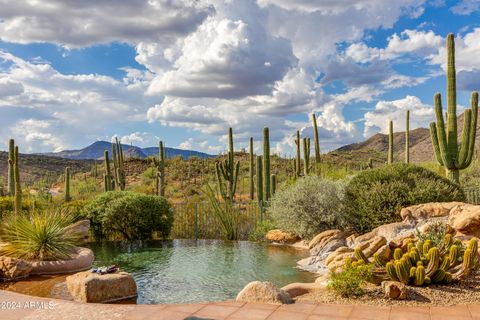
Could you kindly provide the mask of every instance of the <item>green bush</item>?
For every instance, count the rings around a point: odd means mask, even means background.
[[[282,230],[294,233],[305,239],[311,238],[320,232],[325,230],[338,228],[344,226],[343,209],[343,199],[344,187],[342,182],[335,182],[324,180],[315,176],[309,176],[298,180],[294,185],[287,187],[277,192],[272,198],[267,212]]]
[[[277,229],[277,227],[273,220],[268,219],[257,223],[256,227],[255,228],[250,234],[248,238],[251,241],[266,241],[265,236],[269,230]]]
[[[105,239],[120,238],[128,240],[143,240],[152,238],[154,232],[158,232],[160,236],[165,238],[169,235],[173,222],[173,211],[171,206],[165,198],[157,196],[148,195],[126,191],[111,191],[98,196],[89,204],[85,208],[85,215],[90,218],[92,230],[96,239]]]
[[[372,277],[372,265],[363,265],[356,267],[352,267],[351,263],[347,263],[344,268],[341,272],[331,273],[327,287],[330,290],[334,291],[338,295],[344,297],[357,297],[363,295],[364,293],[363,287],[367,284],[368,280]]]
[[[345,203],[347,219],[350,225],[357,231],[362,233],[367,232],[380,225],[393,222],[400,221],[400,210],[407,206],[430,202],[437,202],[460,201],[464,200],[464,194],[459,186],[429,170],[419,166],[399,163],[361,172],[351,179],[346,188]]]

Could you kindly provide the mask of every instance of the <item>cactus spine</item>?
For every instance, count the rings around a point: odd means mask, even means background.
[[[388,155],[387,162],[388,164],[392,164],[393,162],[393,121],[389,121],[389,135],[388,140],[389,144],[388,145]]]
[[[409,124],[410,112],[408,109],[406,112],[406,121],[405,140],[405,163],[409,164],[410,160],[409,153]]]
[[[22,192],[20,180],[19,163],[19,151],[18,146],[14,146],[14,157],[12,162],[13,166],[14,176],[14,184],[15,188],[14,193],[14,211],[17,215],[21,212],[22,208]]]
[[[15,153],[14,155],[15,149],[15,144],[14,139],[10,139],[9,141],[8,166],[8,191],[10,195],[14,195],[15,193],[15,182],[14,169]]]
[[[310,138],[303,138],[303,142],[304,160],[304,175],[308,177],[310,165]]]
[[[160,140],[159,145],[159,154],[157,163],[156,184],[156,191],[157,195],[164,197],[165,195],[165,166],[165,151],[164,142]]]
[[[257,156],[256,159],[256,168],[257,188],[257,199],[260,205],[263,201],[263,183],[262,164],[262,156]]]
[[[239,170],[239,161],[234,162],[234,156],[233,133],[232,128],[229,128],[229,149],[228,153],[227,158],[221,162],[216,162],[216,174],[218,187],[221,195],[224,200],[233,202],[235,196],[237,181]],[[225,186],[224,179],[226,182],[226,189]]]
[[[71,200],[70,191],[70,168],[68,167],[65,168],[65,174],[64,172],[65,177],[64,177],[65,179],[64,184],[65,182],[64,189],[65,189],[64,194],[64,200],[65,202],[69,202]]]
[[[457,138],[456,92],[455,49],[453,33],[447,36],[447,103],[446,128],[444,121],[441,97],[441,93],[436,93],[434,97],[435,107],[436,122],[430,123],[430,131],[436,159],[439,164],[445,167],[447,177],[452,181],[459,184],[460,180],[459,174],[461,170],[466,168],[471,164],[474,152],[476,134],[478,107],[478,92],[472,92],[471,97],[471,108],[464,111],[464,123],[461,142],[459,148]]]
[[[253,137],[250,137],[249,142],[249,187],[250,199],[254,201],[254,194],[255,190],[254,183],[254,161],[253,142]]]
[[[316,174],[321,177],[321,157],[319,139],[317,123],[317,121],[315,113],[313,113],[312,116],[313,125],[314,133],[314,140],[315,160],[315,164]]]
[[[296,176],[299,177],[301,172],[301,166],[300,161],[301,157],[300,152],[300,144],[301,142],[300,137],[300,133],[297,129],[295,142],[296,146],[296,157],[295,164]]]
[[[269,134],[269,130],[266,126],[263,130],[263,159],[264,189],[264,198],[267,202],[269,200],[271,196],[270,173],[270,151]]]

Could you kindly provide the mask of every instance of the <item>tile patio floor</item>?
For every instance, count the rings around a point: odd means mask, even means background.
[[[473,319],[480,320],[480,305],[465,305],[450,307],[385,307],[337,305],[329,305],[304,302],[290,305],[258,304],[249,303],[227,302],[174,305],[132,305],[110,304],[85,304],[53,299],[33,297],[2,290],[0,290],[0,320],[33,319],[45,320],[56,319],[80,319],[91,320],[116,319],[139,320],[161,319],[170,320],[205,320],[209,319],[228,320],[342,320],[350,319],[393,320],[410,320],[421,319],[442,320],[446,319],[465,320]]]

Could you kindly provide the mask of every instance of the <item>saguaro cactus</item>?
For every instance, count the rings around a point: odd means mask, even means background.
[[[19,151],[18,146],[14,146],[14,155],[12,163],[13,164],[14,178],[14,183],[15,187],[14,194],[14,211],[17,215],[21,212],[22,208],[22,192],[20,180],[19,161]],[[9,160],[9,164],[10,162],[12,160]]]
[[[299,177],[301,172],[301,166],[300,161],[301,157],[300,150],[300,145],[301,141],[300,138],[300,133],[297,129],[295,142],[296,146],[296,157],[295,164],[296,176]]]
[[[264,198],[267,202],[269,200],[271,196],[270,177],[270,153],[269,134],[269,130],[266,126],[263,130],[263,159],[264,189]]]
[[[15,148],[15,144],[14,139],[10,139],[9,141],[8,166],[8,191],[10,195],[14,195],[15,193],[15,186],[14,167],[14,160],[15,154],[14,156]]]
[[[271,192],[272,196],[275,194],[276,190],[276,176],[277,175],[273,174],[271,176]]]
[[[262,156],[257,156],[256,159],[256,168],[257,188],[257,199],[260,205],[263,201],[263,183],[262,164]]]
[[[104,178],[104,191],[106,192],[114,190],[113,180],[111,174],[110,166],[110,162],[108,152],[106,149],[104,152],[104,165],[105,169]]]
[[[393,162],[393,121],[389,121],[389,137],[388,142],[389,140],[388,150],[387,164],[392,164]]]
[[[445,128],[440,92],[434,95],[436,122],[430,123],[430,131],[436,159],[439,164],[445,167],[447,177],[452,181],[459,184],[460,180],[460,170],[465,169],[471,164],[474,153],[476,134],[478,107],[478,92],[474,91],[471,95],[471,108],[464,111],[464,122],[461,142],[460,147],[457,138],[456,92],[456,81],[454,35],[450,33],[447,37],[447,113],[446,118],[447,124]]]
[[[164,142],[160,140],[159,145],[159,153],[157,167],[157,175],[156,173],[157,181],[156,179],[157,193],[158,195],[164,197],[165,195],[165,151]]]
[[[318,132],[317,122],[315,113],[312,114],[312,118],[314,133],[314,140],[315,160],[315,170],[317,175],[320,176],[321,174],[321,159],[320,148]]]
[[[405,163],[409,164],[409,158],[410,160],[409,153],[409,118],[410,112],[408,109],[406,112],[406,121],[405,140]]]
[[[304,174],[306,177],[309,173],[310,165],[310,138],[303,138],[303,142],[304,160]]]
[[[253,200],[254,200],[254,174],[254,162],[253,143],[253,138],[251,137],[249,141],[249,187],[250,199]]]
[[[216,172],[218,187],[221,195],[224,200],[233,202],[235,195],[239,170],[239,161],[234,162],[234,156],[233,133],[232,128],[229,128],[229,149],[228,153],[227,158],[221,162],[216,162]],[[223,181],[223,180],[227,181],[226,182],[226,189]]]
[[[69,202],[71,200],[70,191],[70,168],[66,166],[64,176],[65,174],[64,181],[64,200],[65,202]]]

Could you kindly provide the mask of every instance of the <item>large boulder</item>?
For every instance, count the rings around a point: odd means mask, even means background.
[[[84,242],[88,242],[89,238],[90,220],[86,219],[87,220],[82,220],[78,221],[71,225],[66,228],[67,230],[72,231],[76,233],[81,237]]]
[[[456,231],[464,235],[480,237],[480,206],[472,205],[462,205],[464,206],[459,206],[451,210],[448,221],[449,225]]]
[[[289,294],[283,290],[278,288],[273,283],[266,281],[267,282],[253,281],[246,285],[239,293],[236,298],[236,301],[245,302],[270,303],[275,303],[288,304],[293,303],[293,301]]]
[[[340,230],[328,230],[319,234],[312,239],[309,243],[310,254],[313,256],[322,256],[329,253],[334,251],[338,248],[346,245],[345,239],[346,237],[346,233]]]
[[[286,232],[283,231],[278,229],[276,229],[268,231],[265,237],[267,241],[275,242],[285,244],[292,244],[298,242],[300,239],[301,241],[300,237],[292,233]]]
[[[68,290],[73,297],[75,301],[95,303],[103,303],[123,300],[133,298],[137,296],[137,286],[132,276],[126,272],[118,272],[110,274],[105,274],[101,275],[90,271],[83,271],[67,277],[66,280]]]
[[[448,216],[451,210],[458,206],[466,205],[461,202],[441,202],[443,203],[435,202],[431,202],[433,203],[428,203],[410,206],[402,209],[400,213],[402,219],[404,220],[409,218],[413,218],[415,220],[424,220],[436,217],[441,217]]]
[[[10,257],[2,256],[0,258],[0,276],[3,280],[7,281],[22,278],[28,277],[32,270],[32,266],[30,262],[20,259]]]
[[[78,247],[68,260],[46,261],[37,261],[31,262],[32,268],[31,275],[40,275],[61,274],[72,273],[86,270],[90,269],[92,265],[94,260],[94,256],[93,251],[88,248]]]

